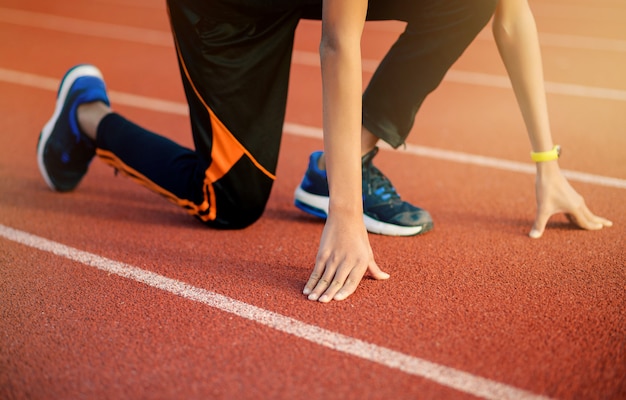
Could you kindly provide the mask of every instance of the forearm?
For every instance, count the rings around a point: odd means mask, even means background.
[[[325,157],[328,175],[330,198],[330,213],[339,209],[360,215],[362,211],[360,196],[361,186],[360,171],[360,112],[361,98],[358,92],[351,90],[355,85],[354,79],[356,68],[347,68],[346,63],[340,60],[344,56],[339,52],[327,49],[322,51],[323,79],[323,117]]]
[[[545,91],[542,61],[537,32],[534,18],[526,0],[500,0],[493,22],[493,33],[501,56],[506,68],[525,123],[533,151],[546,151],[552,149],[553,145],[550,128]]]
[[[323,26],[320,49],[323,89],[323,118],[325,158],[328,175],[330,198],[330,215],[339,212],[343,215],[362,218],[360,151],[360,145],[362,102],[361,98],[362,90],[360,40],[363,25],[365,9],[359,10],[352,10],[351,15],[358,14],[340,25],[332,18],[327,18]],[[324,11],[328,14],[340,14],[339,8],[345,7],[345,3],[334,2]],[[360,18],[358,12],[364,14]]]

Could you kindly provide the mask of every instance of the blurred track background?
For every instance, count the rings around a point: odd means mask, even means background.
[[[191,135],[164,3],[154,0],[61,0],[0,0],[0,399],[208,399],[391,399],[509,398],[626,399],[626,143],[626,4],[620,0],[531,0],[540,31],[553,135],[565,150],[560,164],[593,211],[614,221],[614,227],[591,233],[573,228],[563,216],[554,216],[541,240],[526,237],[534,218],[534,173],[523,123],[489,30],[485,29],[422,107],[406,150],[382,150],[376,161],[406,199],[431,211],[436,223],[433,233],[405,239],[370,235],[377,262],[393,277],[384,283],[366,279],[350,299],[325,305],[306,300],[301,291],[313,265],[323,224],[293,207],[293,192],[305,170],[309,153],[321,148],[321,88],[317,51],[320,23],[304,20],[298,29],[284,139],[275,188],[263,219],[248,229],[228,232],[211,231],[156,195],[119,176],[97,159],[77,191],[67,194],[51,193],[38,172],[35,151],[38,133],[51,114],[60,77],[75,63],[90,62],[102,69],[116,111],[153,130],[191,147]],[[365,82],[402,28],[401,23],[368,23],[363,41]]]

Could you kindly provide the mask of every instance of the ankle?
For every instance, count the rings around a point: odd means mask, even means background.
[[[84,103],[78,106],[76,113],[79,128],[83,134],[95,141],[97,133],[97,129],[100,122],[105,116],[112,112],[111,108],[104,103],[99,101],[96,102]]]
[[[361,156],[364,156],[372,151],[378,144],[379,138],[366,128],[363,125],[361,133]]]
[[[318,169],[322,170],[323,172],[326,168],[325,159],[325,155],[323,152],[318,159],[317,164]]]

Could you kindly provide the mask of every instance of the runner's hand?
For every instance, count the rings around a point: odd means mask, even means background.
[[[612,222],[604,218],[595,215],[588,209],[583,198],[572,187],[562,174],[556,162],[552,163],[545,163],[538,168],[536,184],[537,215],[533,226],[529,234],[530,237],[537,238],[541,237],[545,229],[546,224],[551,216],[558,213],[565,213],[569,220],[574,224],[583,229],[592,230],[598,230],[603,228],[612,226]]]
[[[329,217],[323,231],[314,269],[302,293],[308,296],[309,300],[315,300],[326,303],[332,300],[343,300],[354,292],[366,272],[369,271],[373,278],[381,280],[389,278],[389,274],[382,271],[377,265],[374,259],[366,229],[362,221],[343,222]]]

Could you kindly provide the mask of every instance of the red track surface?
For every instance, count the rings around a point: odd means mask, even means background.
[[[593,175],[575,175],[571,180],[593,211],[614,221],[614,227],[593,233],[572,228],[563,216],[554,217],[540,241],[527,238],[534,214],[533,174],[503,169],[432,155],[435,148],[529,164],[526,134],[511,89],[494,87],[505,74],[488,31],[473,44],[421,110],[409,143],[425,147],[429,157],[417,156],[412,145],[405,151],[383,151],[377,159],[404,197],[430,210],[437,228],[420,238],[370,236],[379,265],[393,276],[386,282],[365,280],[350,299],[325,305],[307,301],[300,292],[311,270],[323,224],[292,207],[292,193],[305,169],[308,153],[322,146],[319,137],[302,136],[305,127],[321,127],[319,68],[306,62],[316,49],[320,25],[303,22],[298,32],[286,129],[276,185],[263,220],[246,230],[229,232],[207,230],[173,206],[95,161],[80,188],[72,194],[56,194],[46,188],[36,166],[35,148],[38,132],[53,110],[55,88],[66,69],[78,62],[95,63],[104,72],[116,110],[145,126],[190,146],[189,126],[180,106],[184,101],[162,1],[141,0],[46,1],[0,0],[0,399],[107,398],[355,398],[525,398],[533,394],[566,399],[626,399],[626,93],[626,7],[621,0],[532,1],[542,39],[554,139],[565,147],[562,168]],[[368,25],[363,53],[368,60],[378,60],[399,30],[397,23]],[[93,267],[136,268],[157,274],[144,279]],[[268,311],[298,320],[267,323]],[[242,313],[230,308],[231,299],[244,302]],[[466,72],[488,74],[481,84]],[[151,99],[169,100],[160,112]],[[215,293],[227,296],[224,304],[210,300]],[[176,282],[186,282],[187,288],[174,295]],[[123,94],[145,96],[137,101]]]

